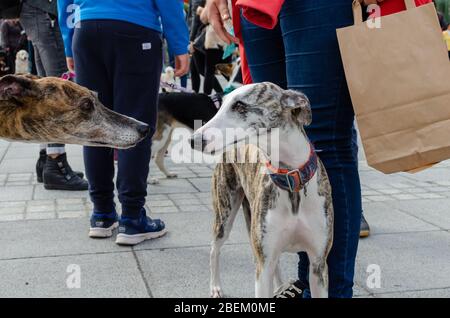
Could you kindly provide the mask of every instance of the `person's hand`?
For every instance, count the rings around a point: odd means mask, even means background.
[[[224,26],[224,21],[231,20],[231,16],[228,9],[228,0],[207,0],[205,9],[208,15],[208,20],[211,25],[216,33],[220,38],[222,40],[228,44],[230,44],[233,42],[237,44],[240,43],[238,39],[227,32]]]
[[[66,58],[66,62],[68,70],[73,73],[75,72],[75,68],[74,59],[70,57],[68,58]]]
[[[193,42],[190,42],[188,48],[190,54],[193,54],[194,52],[195,51]]]
[[[180,77],[188,73],[189,69],[189,55],[187,54],[182,54],[184,55],[179,55],[175,56],[175,75],[176,77]]]

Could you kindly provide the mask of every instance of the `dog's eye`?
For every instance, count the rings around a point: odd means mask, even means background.
[[[244,103],[237,101],[239,102],[237,102],[232,106],[232,110],[238,112],[238,113],[243,114],[247,112],[247,105],[244,104]]]
[[[84,111],[89,112],[87,111],[92,111],[94,108],[94,104],[90,99],[86,99],[88,100],[85,100],[81,103],[80,108]]]

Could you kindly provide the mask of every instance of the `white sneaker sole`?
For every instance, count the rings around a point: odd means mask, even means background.
[[[163,229],[162,231],[156,232],[143,233],[141,234],[129,235],[121,233],[118,234],[116,240],[116,244],[123,245],[135,245],[140,243],[146,240],[155,239],[163,236],[167,233],[167,229]]]
[[[118,222],[115,222],[113,225],[108,228],[98,228],[100,227],[94,228],[90,228],[89,233],[89,237],[94,238],[107,238],[112,236],[113,232],[113,230],[117,228],[118,226]]]

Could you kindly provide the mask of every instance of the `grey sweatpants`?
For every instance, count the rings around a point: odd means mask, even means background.
[[[20,22],[26,33],[34,48],[35,59],[38,75],[42,77],[51,76],[60,77],[67,69],[63,42],[60,30],[58,24],[58,17],[52,16],[48,13],[38,8],[31,6],[24,1],[20,17]],[[47,144],[47,154],[60,154],[65,153],[65,147],[61,144]],[[41,149],[45,149],[45,145],[41,145]]]

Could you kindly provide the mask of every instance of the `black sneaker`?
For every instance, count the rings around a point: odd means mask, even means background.
[[[45,189],[50,190],[60,190],[77,191],[81,191],[88,190],[88,182],[77,175],[73,171],[68,163],[66,154],[62,154],[55,158],[47,157],[44,167],[43,172],[43,177],[44,185]]]
[[[136,219],[123,217],[123,215],[119,221],[119,227],[118,234],[116,239],[116,243],[120,245],[135,245],[146,240],[158,238],[166,234],[167,232],[164,222],[158,219],[152,219],[146,215],[145,209],[142,209],[140,217]]]
[[[305,284],[300,281],[299,280],[295,281],[292,280],[285,284],[280,287],[275,293],[274,299],[275,298],[303,298],[303,294],[305,289],[307,288],[306,284]]]
[[[90,220],[90,224],[89,237],[94,238],[104,238],[111,237],[114,229],[118,227],[118,216],[115,211],[108,214],[96,212],[92,213]]]
[[[370,228],[368,223],[364,216],[364,214],[363,213],[361,217],[360,230],[360,238],[364,238],[369,236],[370,234]]]
[[[47,154],[45,149],[39,152],[39,156],[38,160],[36,164],[36,168],[37,182],[39,183],[43,183],[43,174],[44,166],[46,162],[47,158]],[[83,172],[75,171],[73,172],[81,178],[85,177],[84,176]]]

